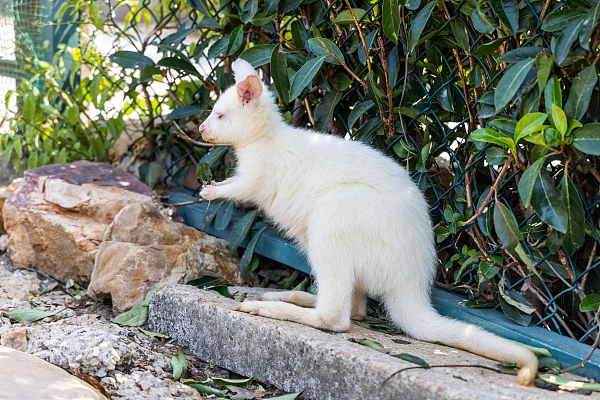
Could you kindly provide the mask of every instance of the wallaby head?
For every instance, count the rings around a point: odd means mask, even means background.
[[[235,85],[225,91],[215,104],[210,115],[202,124],[199,129],[203,139],[209,142],[228,143],[239,145],[253,141],[261,136],[269,135],[272,130],[272,124],[282,120],[275,106],[273,97],[267,87],[263,83],[254,69],[249,63],[241,58],[232,63],[232,69],[234,73]]]

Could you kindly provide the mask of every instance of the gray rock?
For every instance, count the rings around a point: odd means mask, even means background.
[[[321,400],[404,399],[445,399],[478,400],[485,398],[525,400],[546,399],[567,399],[586,398],[580,395],[552,392],[532,387],[520,387],[515,376],[500,374],[480,368],[452,367],[425,369],[414,369],[415,365],[348,340],[365,338],[380,343],[393,354],[407,353],[422,358],[431,365],[480,365],[498,368],[497,362],[443,345],[422,342],[401,335],[393,336],[372,331],[353,324],[347,333],[329,333],[295,323],[270,319],[230,310],[238,303],[225,297],[189,286],[173,285],[164,288],[155,293],[151,301],[149,320],[151,330],[172,336],[181,343],[187,343],[193,355],[245,376],[251,376],[260,381],[267,381],[288,392],[304,391],[304,397]],[[261,289],[234,287],[229,292],[248,292],[248,299],[252,299]],[[398,343],[392,339],[404,340]]]

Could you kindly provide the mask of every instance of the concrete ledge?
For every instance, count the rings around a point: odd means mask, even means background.
[[[304,397],[311,399],[351,400],[376,399],[386,400],[411,399],[459,399],[463,400],[488,398],[501,399],[587,399],[599,397],[554,392],[532,387],[520,387],[515,376],[500,374],[479,368],[450,367],[408,370],[394,376],[379,390],[383,382],[398,370],[415,365],[347,340],[363,338],[374,340],[389,349],[391,354],[407,353],[420,357],[432,365],[478,364],[498,368],[497,362],[441,345],[422,342],[400,335],[386,335],[366,329],[353,324],[348,332],[333,334],[295,323],[275,320],[233,311],[230,309],[238,303],[225,297],[189,286],[172,285],[155,292],[150,305],[149,320],[151,330],[169,335],[181,343],[188,344],[192,353],[207,362],[211,362],[245,376],[251,376],[290,392],[304,391]],[[265,289],[230,287],[231,294],[247,292],[249,300]]]

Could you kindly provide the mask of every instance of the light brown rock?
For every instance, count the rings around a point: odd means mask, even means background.
[[[0,399],[11,400],[105,400],[103,396],[89,385],[60,368],[53,365],[36,357],[4,346],[0,346]]]
[[[69,164],[56,164],[26,171],[22,184],[6,201],[3,208],[3,213],[6,229],[9,235],[8,252],[16,263],[31,266],[61,281],[66,281],[72,278],[79,284],[86,285],[90,279],[96,254],[105,232],[115,215],[126,205],[138,202],[149,204],[158,204],[158,196],[135,176],[106,164],[81,161]]]
[[[104,242],[100,245],[90,284],[87,293],[96,298],[111,298],[114,312],[118,314],[131,308],[137,300],[142,300],[147,292],[154,288],[176,283],[184,284],[193,279],[206,275],[218,277],[222,283],[240,284],[244,282],[239,270],[239,257],[230,254],[227,242],[184,225],[168,221],[155,207],[137,203],[124,208],[116,217],[106,233]]]
[[[20,185],[23,179],[24,178],[15,178],[9,186],[0,188],[0,235],[6,234],[6,231],[4,227],[4,220],[1,211],[4,204],[6,200]]]

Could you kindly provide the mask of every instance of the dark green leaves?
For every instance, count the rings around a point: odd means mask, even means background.
[[[288,75],[287,58],[285,54],[280,51],[280,43],[274,49],[271,56],[270,65],[270,71],[276,88],[280,98],[285,104],[289,103],[290,84]]]
[[[423,367],[429,367],[429,365],[426,361],[421,358],[417,356],[411,355],[407,353],[403,353],[399,354],[393,355],[392,356],[403,360],[409,362],[419,365]]]
[[[123,68],[139,69],[143,69],[147,67],[155,65],[153,61],[149,58],[139,53],[130,51],[118,51],[113,54],[109,57],[111,61],[117,64]]]
[[[247,235],[251,228],[258,211],[254,210],[245,215],[233,226],[229,242],[230,246],[230,252],[233,254]]]
[[[520,245],[519,241],[524,239],[518,227],[516,219],[508,207],[501,203],[497,203],[494,208],[494,224],[496,233],[499,239],[509,252],[510,252]]]
[[[151,289],[146,295],[144,300],[137,301],[131,310],[118,315],[114,318],[112,322],[122,325],[139,327],[143,325],[147,319],[150,300],[152,296],[157,289]]]
[[[293,100],[301,94],[303,89],[309,85],[318,72],[324,61],[326,57],[324,56],[320,56],[312,59],[302,66],[297,72],[294,76],[291,83],[290,91],[289,100]]]
[[[231,220],[234,204],[232,201],[227,201],[224,205],[219,211],[216,216],[215,221],[215,228],[218,230],[224,230],[228,225]]]
[[[555,53],[554,53],[556,62],[559,66],[563,66],[568,54],[569,54],[572,43],[576,40],[578,36],[583,23],[583,18],[579,18],[570,23],[562,32],[557,41],[555,48]]]
[[[576,148],[584,153],[594,155],[600,156],[600,123],[590,123],[592,124],[587,124],[573,132],[573,140],[572,145]]]
[[[346,9],[340,12],[337,16],[335,20],[335,24],[343,25],[350,24],[354,24],[354,20],[350,11]],[[360,22],[362,18],[365,14],[365,10],[358,8],[353,8],[352,10],[358,22]]]
[[[318,57],[325,57],[325,61],[334,64],[341,65],[331,56],[327,50],[328,48],[338,58],[343,61],[344,57],[341,51],[336,44],[329,40],[324,38],[314,38],[307,40],[311,51]]]
[[[362,345],[370,348],[385,354],[389,353],[389,350],[384,347],[380,344],[376,342],[369,339],[355,339],[355,342]]]
[[[517,30],[518,29],[519,13],[518,3],[517,0],[490,0],[490,5],[505,27],[509,29],[513,36],[516,36]]]
[[[56,314],[36,309],[28,309],[26,310],[22,309],[19,310],[15,310],[6,314],[9,318],[20,321],[25,322],[34,322],[47,317],[53,316]]]
[[[579,19],[587,13],[581,9],[577,9],[573,8],[569,9],[563,8],[547,15],[544,19],[541,27],[543,31],[552,32],[557,32],[561,31],[574,21]]]
[[[383,30],[386,36],[391,40],[397,45],[398,43],[398,33],[400,29],[400,16],[398,4],[398,0],[383,0],[383,16]]]
[[[147,162],[139,166],[139,174],[142,181],[151,188],[153,188],[159,180],[163,170],[163,165],[159,162],[155,161],[153,162]]]
[[[197,390],[201,395],[206,396],[214,395],[218,398],[226,398],[225,394],[220,390],[211,387],[199,381],[188,381],[183,383]]]
[[[535,59],[527,59],[522,61],[521,61],[515,65],[503,75],[496,89],[494,99],[494,103],[496,110],[501,110],[510,102],[524,81]]]
[[[565,250],[571,255],[582,246],[585,240],[585,213],[583,204],[575,186],[567,174],[564,174],[559,186],[559,189],[562,196],[567,217],[566,233],[558,235],[561,241]]]
[[[582,119],[588,109],[592,93],[595,87],[598,83],[598,74],[595,65],[591,65],[582,70],[573,81],[571,88],[570,93],[564,108],[565,113],[568,118],[578,120]]]
[[[200,289],[204,289],[210,287],[218,285],[220,279],[209,275],[205,275],[201,277],[187,282],[188,283],[185,284],[194,286]]]
[[[544,166],[545,158],[541,158],[524,172],[519,183],[519,190],[524,206],[528,208],[531,203],[541,220],[554,228],[561,233],[566,233],[568,224],[568,218],[567,213],[564,207],[562,197],[560,193],[554,186],[551,178]]]
[[[343,96],[343,92],[339,91],[331,91],[326,94],[318,105],[316,109],[315,108],[314,119],[315,123],[313,129],[317,131],[328,132],[331,130],[333,124],[332,119],[333,113],[336,106]]]
[[[434,0],[429,3],[419,11],[418,15],[415,17],[414,21],[411,21],[410,28],[408,35],[408,47],[409,53],[413,53],[415,48],[418,43],[422,33],[433,10],[437,3],[437,0]]]
[[[598,310],[600,306],[600,294],[594,293],[584,297],[581,302],[579,307],[580,311],[585,312],[594,312]]]
[[[241,46],[243,41],[244,31],[242,26],[237,26],[232,32],[229,38],[227,46],[227,56],[232,55],[239,50]],[[249,0],[250,2],[254,0]]]
[[[243,8],[242,14],[240,18],[243,24],[247,24],[255,15],[257,13],[258,7],[258,0],[247,0]]]
[[[260,238],[267,226],[266,225],[260,229],[251,239],[242,257],[240,264],[240,271],[243,277],[245,276],[246,270],[252,259],[254,252],[254,250]]]
[[[463,24],[460,19],[457,18],[451,21],[451,28],[455,39],[460,47],[464,50],[468,52],[470,47],[469,46],[469,42],[468,37]]]
[[[160,67],[164,67],[176,70],[180,72],[198,76],[201,76],[194,66],[188,61],[175,57],[167,57],[160,60],[156,65]]]
[[[263,65],[271,62],[272,55],[275,48],[275,45],[256,45],[243,51],[239,57],[249,62],[253,66],[251,67],[257,68]]]
[[[373,101],[369,100],[366,101],[361,103],[355,106],[351,112],[348,118],[348,125],[349,129],[351,129],[359,118],[363,114],[374,106],[375,104]]]

